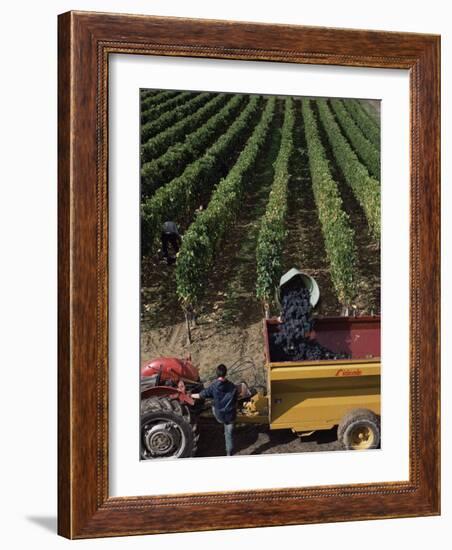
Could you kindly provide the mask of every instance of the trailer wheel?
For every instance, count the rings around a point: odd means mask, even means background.
[[[174,458],[191,457],[195,455],[199,436],[197,426],[188,407],[177,400],[164,397],[152,397],[142,401],[141,406],[141,458],[145,460],[156,458]]]
[[[344,416],[338,428],[338,439],[344,448],[350,450],[360,450],[373,449],[378,447],[380,443],[380,424],[378,416],[371,411],[366,409],[356,409]]]

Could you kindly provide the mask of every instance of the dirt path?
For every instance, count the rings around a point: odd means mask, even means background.
[[[351,225],[355,232],[355,240],[358,254],[357,295],[355,302],[357,314],[380,314],[380,250],[378,244],[372,239],[364,212],[354,195],[352,190],[346,182],[341,170],[337,164],[325,132],[320,121],[315,101],[313,111],[317,119],[320,136],[328,158],[332,175],[337,184],[343,203],[344,210],[350,218]]]
[[[321,298],[315,312],[322,315],[339,315],[341,311],[341,306],[337,299],[335,290],[332,284],[329,272],[329,266],[325,251],[321,228],[316,209],[313,193],[303,122],[301,114],[301,102],[297,101],[295,105],[296,116],[295,120],[294,143],[295,150],[291,163],[291,179],[289,183],[289,201],[286,225],[288,232],[285,244],[283,265],[286,270],[295,267],[314,277],[319,285]]]
[[[311,436],[300,438],[288,430],[271,430],[265,425],[249,425],[242,424],[235,427],[234,437],[235,455],[260,455],[264,454],[333,451],[340,450],[340,445],[337,439],[336,429],[315,432]],[[204,418],[199,420],[200,436],[196,457],[225,456],[225,448],[223,427],[212,418]]]

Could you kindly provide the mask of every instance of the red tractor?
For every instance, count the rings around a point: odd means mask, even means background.
[[[191,358],[181,359],[170,357],[162,357],[143,364],[141,371],[141,458],[145,460],[155,458],[177,458],[194,456],[199,436],[196,420],[196,415],[202,404],[193,400],[189,394],[193,392],[198,393],[203,387],[198,370],[192,365]]]

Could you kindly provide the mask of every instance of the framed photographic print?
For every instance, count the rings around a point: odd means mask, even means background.
[[[309,523],[439,514],[439,36],[81,12],[70,12],[59,16],[59,534],[76,538]]]

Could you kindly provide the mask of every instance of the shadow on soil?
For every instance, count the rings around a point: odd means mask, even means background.
[[[309,436],[301,438],[294,434],[289,430],[270,430],[268,426],[262,425],[237,424],[234,433],[235,455],[251,455],[330,451],[340,450],[341,448],[337,439],[337,428],[315,432]],[[203,418],[199,420],[200,435],[197,457],[205,457],[225,456],[225,450],[223,426],[210,418]]]

